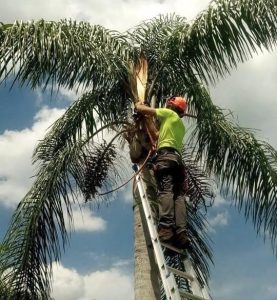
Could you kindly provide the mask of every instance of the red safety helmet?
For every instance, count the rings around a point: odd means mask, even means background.
[[[186,99],[182,97],[178,97],[172,96],[174,97],[169,98],[166,103],[166,104],[177,108],[183,113],[184,113],[187,107],[187,103],[188,104]]]

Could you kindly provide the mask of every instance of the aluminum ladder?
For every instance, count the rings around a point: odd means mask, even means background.
[[[186,272],[181,271],[173,268],[167,265],[163,249],[167,248],[172,251],[182,254],[183,251],[174,247],[160,242],[155,222],[153,217],[151,208],[148,200],[144,182],[139,172],[135,177],[142,204],[146,219],[147,225],[152,243],[156,261],[164,289],[167,300],[211,300],[206,286],[201,287],[198,281],[190,260],[188,256],[184,261],[185,268]],[[176,282],[174,274],[179,276],[188,280],[192,293],[186,292],[179,290]],[[137,170],[136,165],[133,169]]]

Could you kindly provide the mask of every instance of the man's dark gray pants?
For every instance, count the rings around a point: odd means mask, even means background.
[[[183,168],[183,163],[180,155],[176,153],[171,152],[164,150],[160,155],[158,151],[158,153],[154,166],[156,182],[157,183],[159,206],[159,225],[167,227],[171,227],[175,228],[177,234],[185,230],[187,217],[186,212],[185,196],[183,190],[184,175]]]

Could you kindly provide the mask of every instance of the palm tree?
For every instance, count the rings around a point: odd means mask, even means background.
[[[207,87],[236,67],[238,63],[245,61],[260,49],[272,50],[277,43],[277,8],[275,0],[215,0],[189,24],[185,18],[175,15],[159,16],[143,23],[123,34],[83,22],[78,23],[73,21],[48,22],[43,20],[0,25],[0,77],[4,80],[13,75],[14,80],[33,88],[40,86],[62,87],[84,91],[83,95],[72,104],[61,118],[57,120],[35,150],[33,158],[38,167],[34,184],[18,206],[2,245],[0,254],[1,286],[8,286],[15,299],[49,299],[51,275],[51,262],[59,260],[61,255],[61,247],[65,247],[68,238],[64,218],[66,212],[72,220],[71,202],[79,202],[81,194],[85,200],[99,203],[109,197],[104,192],[118,185],[121,175],[118,171],[117,159],[120,155],[115,146],[115,140],[130,128],[129,112],[133,102],[143,98],[148,102],[156,98],[156,106],[162,106],[169,95],[186,95],[190,102],[189,114],[196,117],[190,120],[195,125],[186,146],[192,149],[193,164],[188,164],[192,194],[205,200],[210,194],[210,189],[196,164],[201,163],[206,174],[214,178],[223,195],[232,197],[236,206],[253,224],[256,231],[261,234],[266,233],[276,255],[277,217],[277,175],[276,171],[277,153],[270,145],[257,139],[252,131],[240,127],[221,109],[213,104]],[[209,276],[208,261],[212,259],[208,238],[205,232],[205,220],[200,210],[189,210],[189,233],[195,238],[192,252],[195,268],[201,270],[206,280]],[[106,129],[115,134],[109,141],[96,143],[95,138]],[[139,287],[136,292],[136,299],[141,299]],[[135,208],[136,218],[140,217],[139,210]],[[154,294],[148,299],[156,299]]]

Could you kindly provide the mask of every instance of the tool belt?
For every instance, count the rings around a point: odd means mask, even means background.
[[[147,165],[149,169],[153,169],[155,172],[155,164],[157,160],[160,155],[169,154],[169,153],[172,154],[177,155],[181,160],[181,156],[180,154],[175,148],[169,147],[163,147],[159,149],[155,153],[155,154],[148,159],[148,161]]]
[[[163,147],[159,149],[158,148],[157,155],[167,154],[168,153],[172,153],[176,154],[180,156],[180,154],[175,148],[169,147]]]

